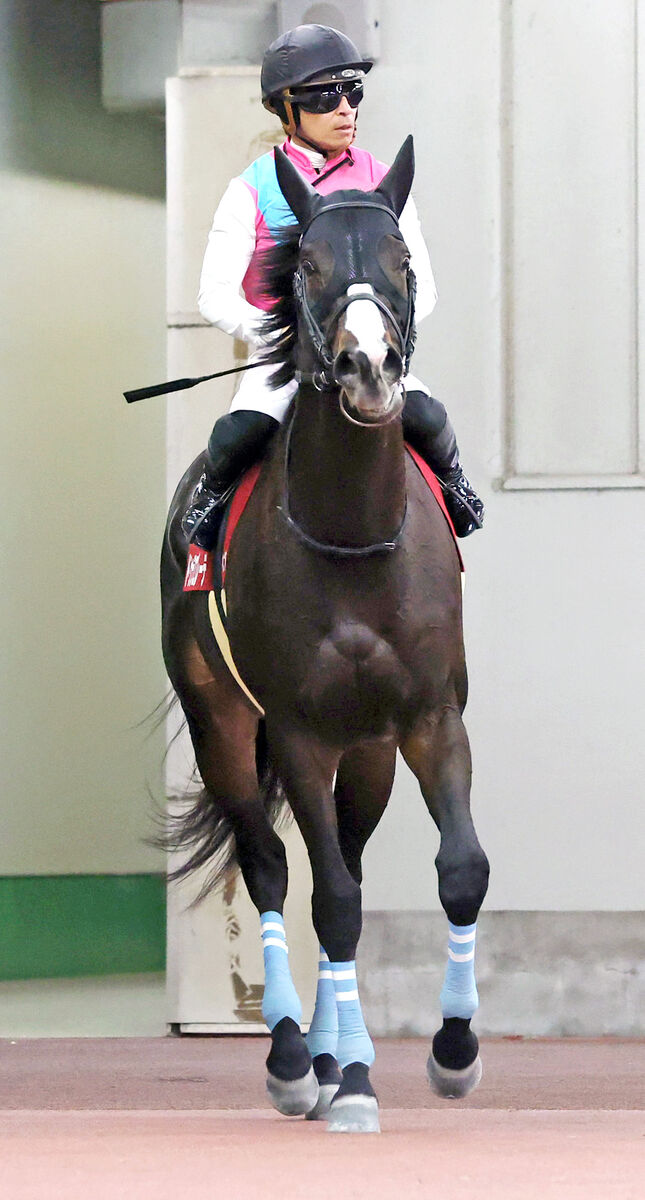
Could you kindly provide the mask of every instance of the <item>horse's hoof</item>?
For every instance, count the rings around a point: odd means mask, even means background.
[[[305,1115],[311,1112],[316,1107],[319,1094],[319,1085],[312,1066],[306,1075],[299,1079],[287,1081],[277,1078],[268,1072],[266,1085],[269,1096],[274,1107],[281,1113],[288,1116]]]
[[[446,1068],[439,1064],[431,1052],[427,1062],[427,1073],[430,1084],[434,1092],[439,1096],[449,1099],[462,1099],[479,1084],[482,1076],[482,1064],[479,1054],[468,1067],[458,1070]]]
[[[329,1114],[328,1125],[328,1131],[334,1133],[379,1133],[380,1129],[377,1098],[373,1096],[358,1094],[356,1095],[343,1095],[332,1101]]]
[[[317,1102],[312,1110],[306,1114],[306,1120],[322,1120],[327,1119],[330,1111],[331,1103],[338,1090],[339,1084],[335,1083],[332,1084],[319,1084],[319,1093]]]

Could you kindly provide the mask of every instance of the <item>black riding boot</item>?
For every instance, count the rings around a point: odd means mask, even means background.
[[[483,525],[484,506],[466,477],[459,461],[459,453],[454,431],[443,404],[422,390],[407,392],[403,416],[403,427],[405,439],[427,462],[443,485],[445,503],[458,536],[465,537]]]
[[[193,493],[189,507],[182,521],[182,528],[189,541],[206,550],[212,549],[216,541],[222,508],[229,497],[231,489],[243,472],[261,458],[272,435],[279,427],[279,421],[267,414],[250,410],[236,410],[225,415],[216,422],[208,443],[205,469]]]

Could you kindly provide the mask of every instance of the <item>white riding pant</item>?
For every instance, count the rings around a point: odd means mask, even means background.
[[[231,404],[229,411],[248,410],[265,413],[282,423],[291,400],[297,389],[298,383],[294,380],[275,390],[270,388],[268,381],[272,373],[278,368],[275,364],[271,366],[259,367],[243,374],[240,384]],[[429,388],[411,373],[404,378],[407,391],[420,390],[430,395]],[[257,361],[254,356],[250,356],[249,362]]]

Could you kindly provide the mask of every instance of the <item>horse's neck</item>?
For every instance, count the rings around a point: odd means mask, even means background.
[[[301,385],[296,404],[291,433],[288,478],[291,513],[308,535],[319,541],[351,546],[360,546],[390,540],[399,530],[405,514],[405,470],[403,436],[400,419],[381,427],[368,428],[352,425],[341,413],[337,395],[321,395]]]

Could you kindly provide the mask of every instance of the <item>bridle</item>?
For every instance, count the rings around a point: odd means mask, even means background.
[[[334,303],[326,323],[326,334],[320,327],[309,304],[302,265],[294,273],[293,286],[295,299],[313,349],[320,365],[314,372],[295,371],[297,383],[310,383],[320,392],[335,390],[338,386],[333,374],[334,358],[331,345],[339,320],[350,304],[357,300],[368,300],[375,304],[390,321],[397,335],[406,375],[416,340],[415,319],[416,279],[411,267],[407,267],[407,310],[403,329],[387,303],[372,290],[357,291],[339,296]],[[390,540],[362,546],[346,546],[320,542],[305,532],[293,517],[290,510],[289,487],[289,467],[291,439],[295,414],[294,410],[288,427],[285,445],[283,499],[279,509],[285,521],[304,545],[317,552],[333,557],[348,559],[361,558],[394,551],[401,542],[407,518],[407,500],[401,525]],[[334,209],[367,208],[362,201],[343,201],[327,205],[320,212],[314,213],[302,231],[299,243],[301,247],[306,232],[317,217]],[[398,224],[396,213],[384,204],[372,204],[368,207],[383,210]]]
[[[397,335],[406,374],[408,370],[416,339],[414,316],[416,289],[416,278],[410,267],[407,271],[408,299],[404,330],[387,304],[371,290],[339,297],[333,306],[327,336],[321,330],[309,305],[303,272],[299,265],[294,275],[293,284],[295,298],[320,365],[319,369],[312,372],[294,371],[294,377],[298,383],[309,382],[319,391],[335,388],[336,384],[333,375],[333,357],[330,341],[341,315],[354,299],[367,299],[376,304],[392,323]],[[255,362],[247,363],[199,377],[183,378],[160,384],[124,392],[125,399],[129,403],[194,387],[200,383],[265,366],[265,362],[261,359]],[[368,207],[361,201],[345,201],[327,205],[312,216],[300,236],[300,243],[313,220],[324,212],[339,208]],[[398,224],[395,212],[385,205],[371,203],[370,208],[378,208],[387,213]]]
[[[310,382],[319,392],[336,386],[333,371],[334,356],[332,349],[332,342],[341,316],[355,300],[368,300],[376,305],[390,321],[399,341],[399,348],[404,365],[404,374],[407,374],[416,339],[415,318],[416,278],[410,266],[406,270],[407,290],[407,310],[403,328],[388,304],[371,289],[363,292],[353,290],[351,295],[345,293],[338,297],[332,307],[326,322],[327,331],[322,330],[309,304],[303,268],[300,264],[294,274],[293,287],[296,302],[319,365],[313,372],[295,371],[297,383]],[[301,232],[299,247],[313,222],[320,216],[333,210],[350,208],[375,209],[386,212],[398,226],[397,216],[391,208],[383,204],[366,204],[361,201],[341,201],[327,205],[311,217]]]

